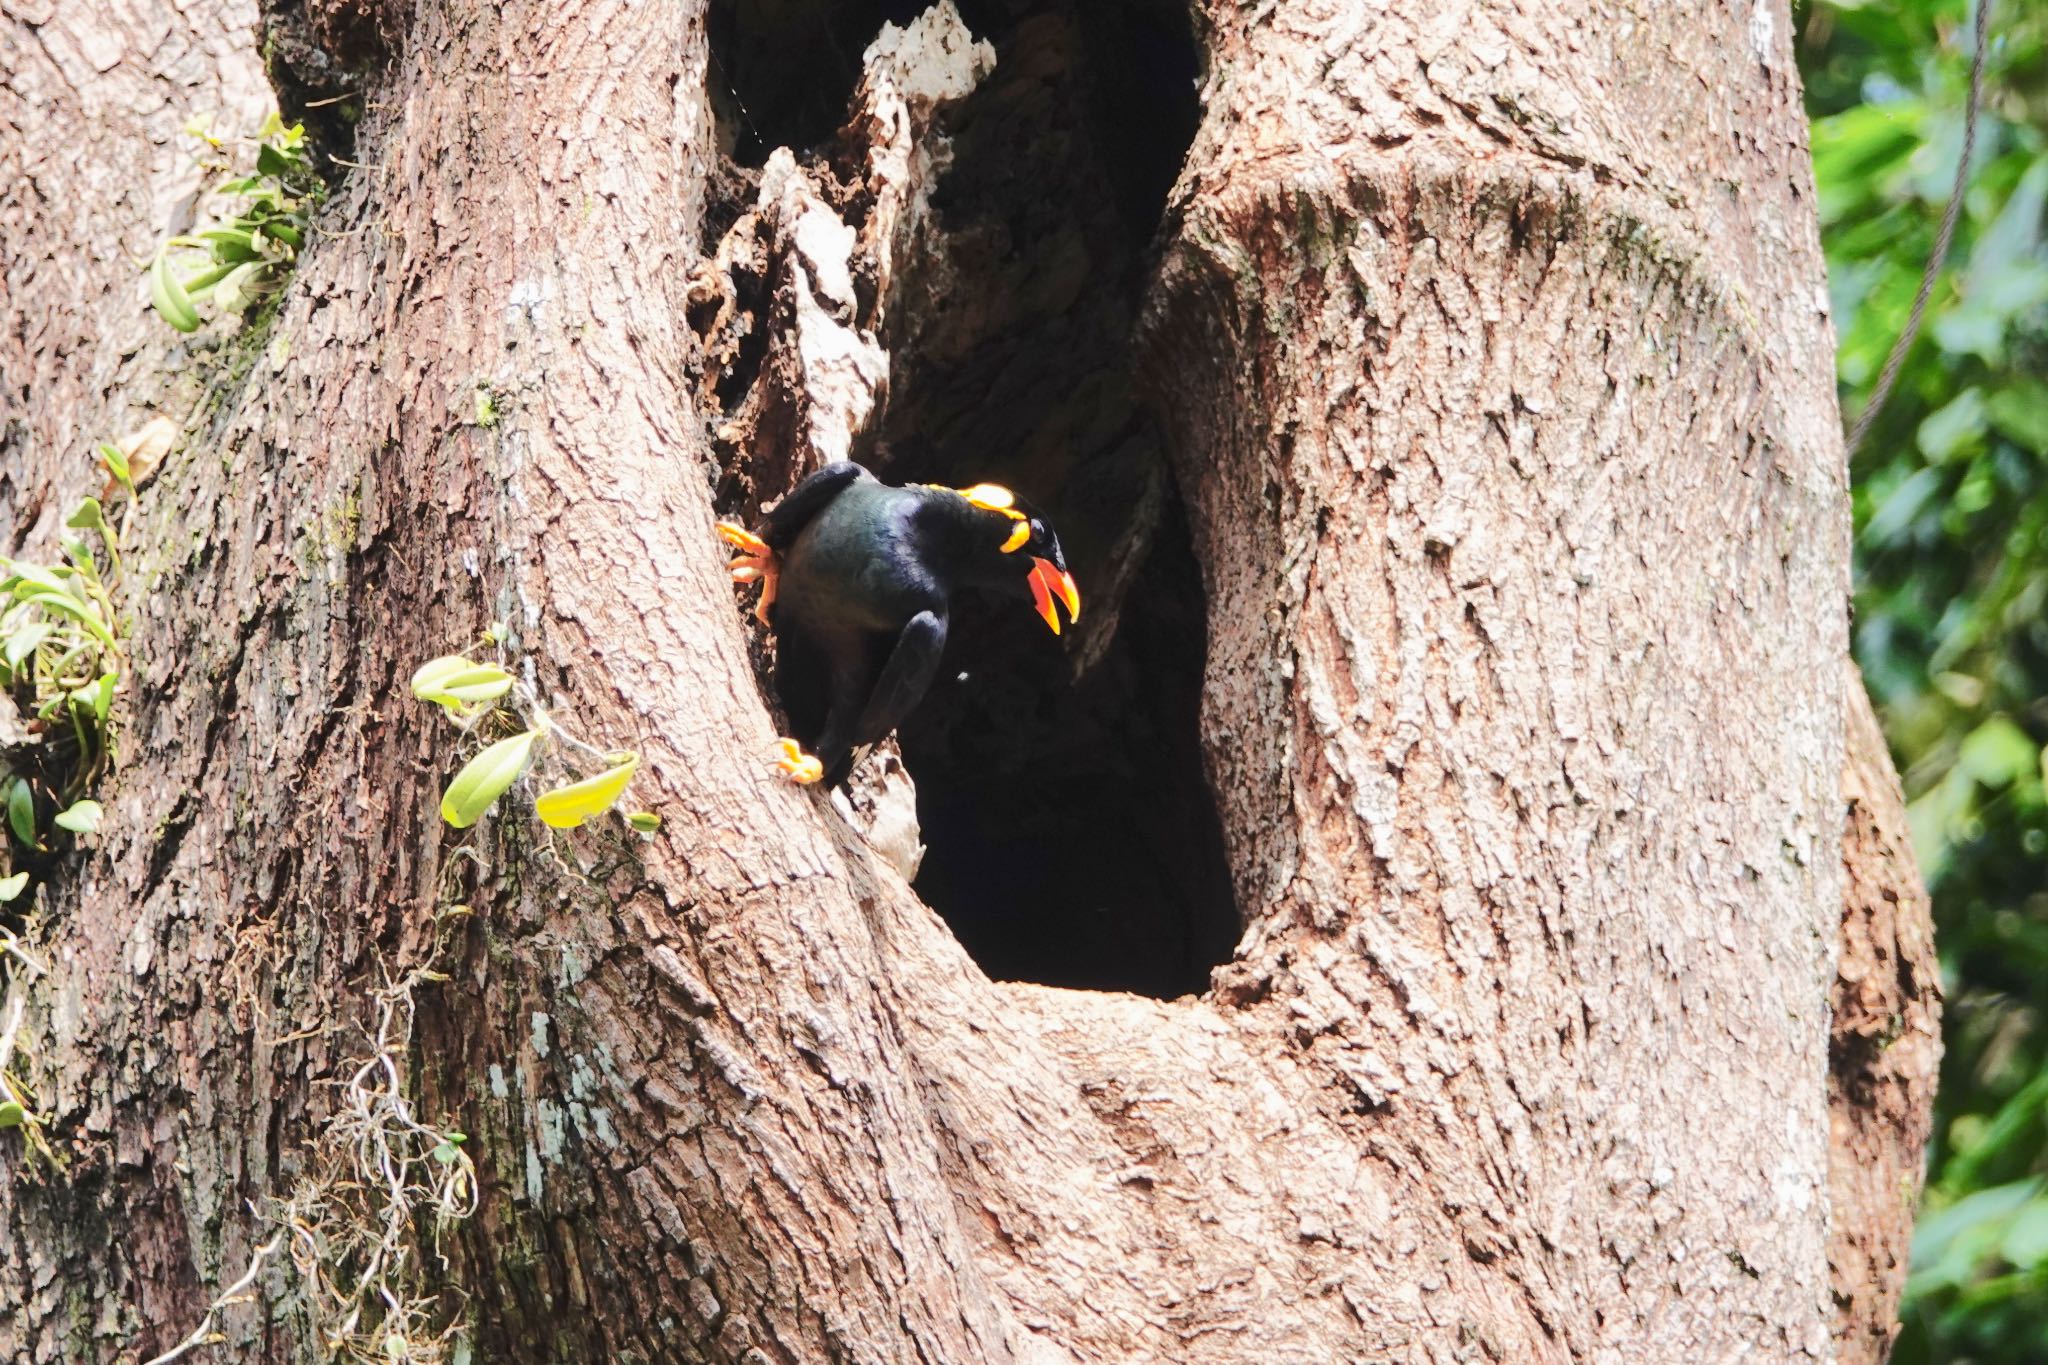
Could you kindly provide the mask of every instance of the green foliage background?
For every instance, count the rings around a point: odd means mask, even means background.
[[[1855,647],[1905,782],[1915,843],[1932,890],[1948,1005],[1937,1123],[1896,1362],[2048,1362],[2048,1005],[2048,800],[2044,800],[2042,741],[2048,738],[2048,253],[2042,242],[2048,191],[2048,5],[2039,0],[1994,0],[1978,145],[1956,242],[1891,400],[1854,461],[1856,541]],[[1862,410],[1893,340],[1902,330],[1951,189],[1963,133],[1972,21],[1968,0],[1811,0],[1797,12],[1846,418]]]

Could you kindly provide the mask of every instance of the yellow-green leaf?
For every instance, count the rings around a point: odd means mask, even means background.
[[[197,238],[211,248],[216,261],[227,263],[242,263],[256,258],[259,254],[250,230],[243,228],[211,228],[195,234]]]
[[[26,886],[30,875],[27,871],[22,871],[0,880],[0,903],[9,902],[18,898]]]
[[[213,300],[216,306],[225,312],[242,313],[254,300],[261,273],[268,268],[268,261],[251,261],[235,266],[216,283],[213,292]]]
[[[82,500],[79,506],[65,522],[66,527],[80,529],[95,529],[104,531],[106,526],[101,505],[97,497],[88,496]]]
[[[657,814],[647,811],[636,811],[627,815],[626,819],[630,827],[638,832],[651,835],[661,828],[661,819]]]
[[[165,322],[182,333],[197,331],[202,322],[185,288],[178,280],[171,266],[166,252],[160,250],[148,270],[152,305]]]
[[[536,800],[536,810],[543,822],[554,828],[576,828],[589,818],[607,811],[618,799],[638,766],[638,754],[626,754],[611,768],[599,774],[549,791]]]
[[[450,655],[436,658],[420,665],[412,676],[410,686],[414,696],[424,699],[429,691],[437,688],[443,679],[477,666],[462,655]]]
[[[445,792],[440,809],[444,821],[457,828],[467,828],[473,825],[521,775],[530,761],[532,747],[539,734],[529,731],[492,744],[477,755],[458,773]]]
[[[95,719],[102,723],[107,721],[119,682],[119,675],[110,671],[101,675],[93,686],[91,702]]]
[[[88,799],[76,802],[54,817],[54,824],[75,833],[92,833],[98,830],[103,818],[103,807],[96,801]]]
[[[491,665],[473,665],[468,668],[441,676],[434,684],[423,690],[415,683],[415,694],[421,698],[454,709],[493,700],[506,694],[512,688],[513,678],[505,670]]]
[[[65,592],[44,589],[26,595],[21,600],[51,613],[66,616],[82,624],[109,649],[115,646],[115,640],[96,611]]]
[[[97,447],[98,453],[116,480],[123,485],[128,485],[131,481],[130,467],[126,454],[118,447],[110,443],[101,442]]]
[[[226,264],[216,264],[204,267],[180,282],[189,299],[195,299],[211,291],[237,267]]]
[[[0,1130],[20,1126],[27,1117],[25,1107],[16,1101],[8,1100],[0,1103]]]
[[[10,668],[19,667],[25,659],[36,650],[55,628],[49,621],[31,621],[21,625],[8,634],[4,642],[0,644],[0,656]]]
[[[65,580],[76,573],[67,566],[48,567],[13,561],[7,578],[0,581],[0,585],[20,600],[43,591],[62,593],[66,591]]]

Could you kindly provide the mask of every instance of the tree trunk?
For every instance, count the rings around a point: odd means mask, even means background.
[[[0,1355],[35,1362],[147,1359],[203,1327],[218,1358],[858,1362],[1881,1360],[1888,1342],[1937,1049],[1927,919],[1890,773],[1847,658],[1848,503],[1803,121],[1785,8],[1700,5],[1590,18],[1557,6],[997,3],[930,10],[866,4],[215,2],[156,10],[0,0],[5,505],[22,555],[48,557],[76,500],[100,484],[88,448],[167,415],[183,436],[140,493],[125,537],[131,658],[104,829],[40,884],[7,989],[55,1164],[0,1136]],[[1060,649],[1022,612],[963,623],[962,666],[842,811],[776,778],[759,632],[728,590],[713,519],[752,514],[817,462],[851,453],[900,478],[1007,480],[1054,510],[1089,605]],[[269,98],[257,57],[342,160],[273,325],[176,336],[150,315],[137,262],[193,217],[186,119],[252,130]],[[468,835],[435,816],[465,746],[406,680],[497,622],[522,689],[598,748],[636,748],[660,835],[643,845],[610,820],[551,836],[513,799]],[[914,868],[902,769],[916,778],[926,862]]]

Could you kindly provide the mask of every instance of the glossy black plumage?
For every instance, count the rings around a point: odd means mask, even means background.
[[[1002,489],[984,484],[964,491],[925,485],[885,486],[857,464],[842,461],[806,478],[768,514],[757,537],[767,553],[735,561],[735,578],[763,577],[767,618],[777,638],[776,686],[797,740],[818,759],[828,785],[842,784],[862,751],[887,736],[924,696],[939,668],[957,589],[971,585],[1037,599],[1039,613],[1058,631],[1057,599],[1077,615],[1079,600],[1056,536],[1042,518]],[[722,527],[729,541],[748,549],[744,532]]]

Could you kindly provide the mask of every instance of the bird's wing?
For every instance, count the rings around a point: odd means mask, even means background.
[[[941,611],[925,610],[913,617],[893,643],[866,699],[853,737],[857,743],[870,744],[880,742],[902,721],[924,696],[939,668],[948,631],[948,617]]]
[[[858,725],[888,655],[889,637],[859,628],[803,627],[785,627],[778,637],[778,655],[784,641],[796,641],[797,649],[788,678],[778,671],[778,689],[793,689],[782,693],[784,705],[799,736],[804,737],[823,764],[827,786],[842,785],[863,744]],[[815,707],[819,722],[815,729],[807,726],[809,715],[800,714],[799,707]]]
[[[850,461],[841,461],[827,465],[805,478],[766,515],[761,537],[773,550],[786,551],[804,528],[848,486],[866,473],[861,466]]]
[[[822,645],[800,623],[786,622],[776,631],[775,688],[789,722],[791,732],[808,744],[815,744],[825,724],[830,695],[829,663]]]

